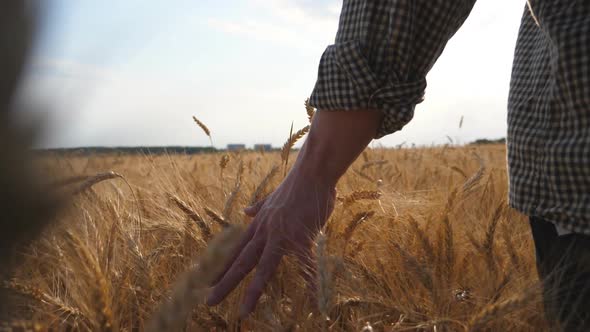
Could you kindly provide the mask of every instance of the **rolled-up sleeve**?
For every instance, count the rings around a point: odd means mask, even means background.
[[[426,75],[442,52],[446,44],[463,23],[471,11],[476,0],[344,0],[335,44],[328,46],[320,61],[317,81],[309,102],[320,111],[340,111],[366,109],[379,110],[383,113],[383,119],[376,137],[381,137],[399,130],[412,119],[416,105],[423,100],[426,86]]]

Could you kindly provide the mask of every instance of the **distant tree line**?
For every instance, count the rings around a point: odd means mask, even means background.
[[[82,155],[109,154],[183,154],[187,154],[188,155],[206,153],[228,151],[227,149],[219,149],[212,147],[198,147],[176,146],[167,146],[161,147],[155,146],[157,147],[89,147],[67,148],[38,149],[34,150],[37,153],[42,153],[75,154]],[[506,138],[492,139],[487,139],[478,139],[468,144],[475,145],[498,144],[506,144]],[[256,149],[243,149],[246,151],[259,151]],[[278,148],[274,148],[269,151],[278,151]]]
[[[476,145],[495,144],[506,144],[506,138],[501,138],[497,139],[478,139],[471,143],[469,144]]]
[[[163,147],[89,147],[67,148],[37,149],[35,152],[40,153],[76,154],[83,155],[106,154],[189,154],[212,153],[210,152],[224,151],[211,147],[197,147],[175,146],[167,146]]]

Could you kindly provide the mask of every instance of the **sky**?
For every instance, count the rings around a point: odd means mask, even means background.
[[[326,47],[334,42],[342,0],[45,0],[40,33],[21,92],[22,99],[43,106],[23,113],[23,118],[43,125],[43,133],[36,144],[41,147],[122,146],[160,146],[164,145],[207,146],[210,140],[192,122],[193,114],[210,128],[214,146],[220,148],[229,143],[269,143],[280,147],[288,136],[291,123],[296,130],[308,124],[303,102],[310,95],[316,79],[319,60]],[[373,142],[378,145],[393,146],[401,143],[423,145],[448,143],[449,137],[456,143],[467,143],[479,138],[497,138],[506,136],[506,108],[513,51],[525,1],[505,0],[479,0],[467,21],[450,42],[429,75],[425,101],[417,107],[413,121],[401,131]],[[459,121],[463,115],[463,126],[459,129]]]

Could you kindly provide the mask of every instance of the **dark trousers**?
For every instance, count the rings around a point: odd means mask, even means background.
[[[530,222],[536,250],[538,272],[543,284],[544,302],[546,314],[550,323],[555,325],[556,330],[559,326],[565,331],[590,331],[590,236],[579,234],[571,234],[559,236],[554,225],[541,218],[531,217]]]

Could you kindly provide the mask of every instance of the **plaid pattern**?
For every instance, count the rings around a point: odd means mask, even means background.
[[[523,18],[515,53],[508,109],[508,158],[511,206],[525,214],[552,220],[559,226],[574,232],[590,234],[590,0],[529,0]],[[476,0],[344,0],[336,42],[325,50],[320,62],[317,82],[310,98],[311,105],[322,111],[338,110],[375,109],[382,111],[384,115],[377,138],[399,130],[412,119],[415,106],[423,100],[426,83],[425,77],[442,52],[447,42],[460,27],[471,11]]]

